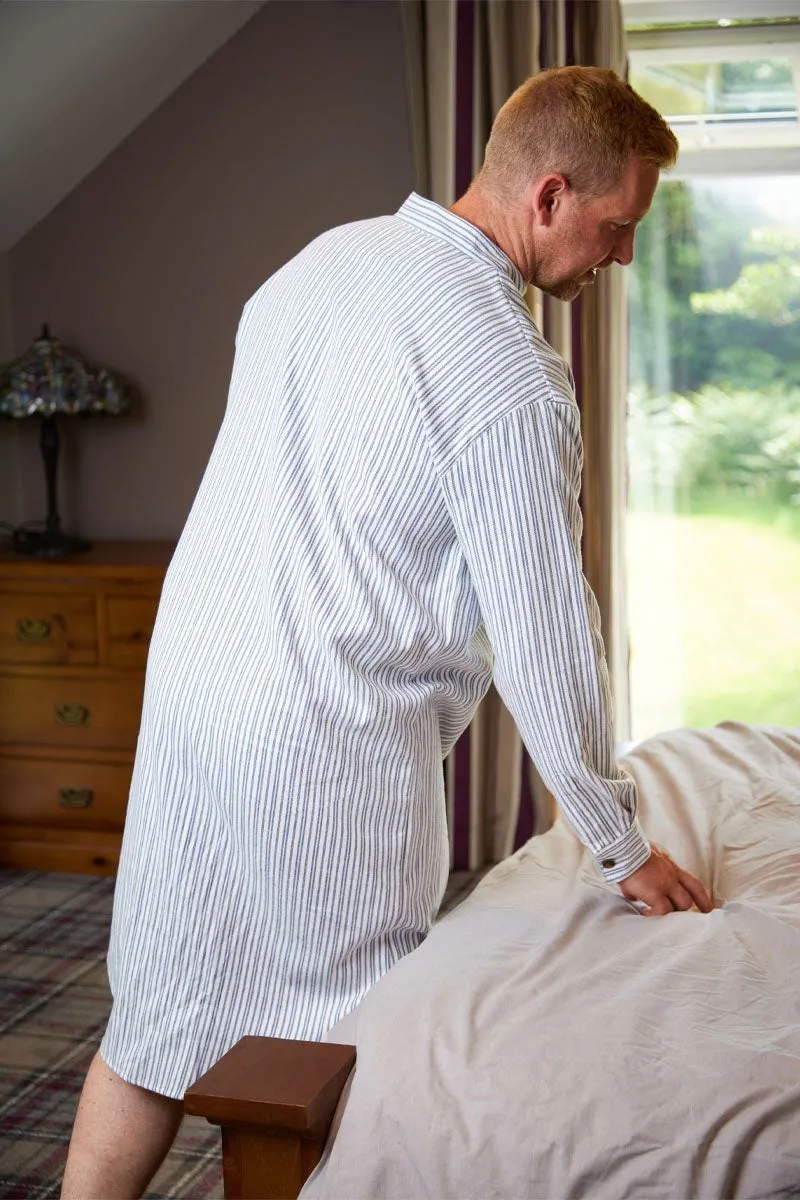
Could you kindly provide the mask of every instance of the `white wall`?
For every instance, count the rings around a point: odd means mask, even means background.
[[[272,0],[173,94],[10,252],[15,350],[24,350],[45,322],[66,343],[132,377],[143,400],[129,417],[63,423],[60,505],[64,528],[90,537],[171,538],[179,534],[202,475],[224,411],[237,323],[243,304],[260,283],[320,232],[340,223],[396,210],[414,185],[399,3],[353,3],[348,0]],[[23,519],[45,516],[42,475],[34,429],[20,431]]]

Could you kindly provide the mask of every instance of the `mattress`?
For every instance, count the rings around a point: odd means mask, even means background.
[[[717,905],[712,913],[687,912],[646,919],[599,875],[590,857],[562,819],[492,871],[468,900],[436,926],[423,945],[393,968],[329,1037],[356,1044],[359,1056],[320,1165],[303,1190],[304,1200],[379,1198],[589,1198],[598,1200],[800,1196],[800,730],[724,724],[710,730],[670,732],[642,744],[623,760],[639,784],[641,821],[648,835],[706,883]]]

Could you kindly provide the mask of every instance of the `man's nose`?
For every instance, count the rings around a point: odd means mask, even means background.
[[[623,266],[627,266],[632,262],[634,254],[634,240],[635,232],[632,230],[627,230],[618,239],[612,254],[613,260]]]

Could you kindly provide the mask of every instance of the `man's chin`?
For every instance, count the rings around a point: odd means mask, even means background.
[[[541,289],[547,294],[559,300],[566,302],[570,302],[576,299],[581,293],[585,285],[589,280],[581,278],[566,281]]]

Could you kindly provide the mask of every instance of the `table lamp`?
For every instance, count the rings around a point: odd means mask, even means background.
[[[126,381],[103,366],[90,363],[84,356],[51,337],[45,324],[40,336],[21,357],[0,369],[0,416],[13,419],[37,418],[41,421],[40,446],[44,462],[47,494],[47,517],[43,529],[34,530],[22,525],[14,532],[14,547],[17,552],[44,557],[54,557],[90,549],[91,542],[62,532],[57,503],[57,470],[59,450],[58,418],[67,416],[118,415],[130,406],[130,389]]]

